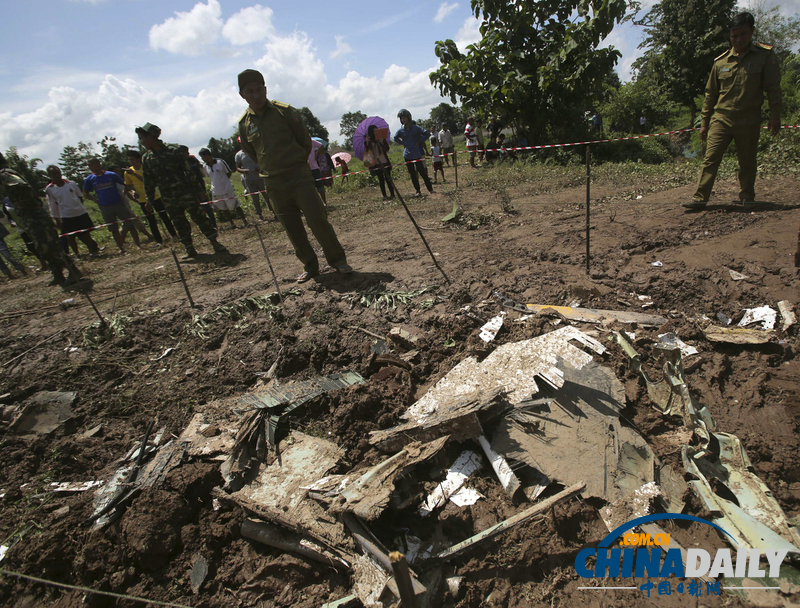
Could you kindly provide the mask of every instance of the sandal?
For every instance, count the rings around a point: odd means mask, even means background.
[[[297,277],[296,282],[299,283],[304,283],[320,275],[318,271],[314,272],[306,271]]]

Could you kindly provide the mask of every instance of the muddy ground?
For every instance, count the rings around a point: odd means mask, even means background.
[[[330,197],[330,216],[356,272],[346,277],[327,269],[316,281],[297,286],[292,279],[302,271],[277,223],[259,224],[286,301],[277,308],[258,298],[275,290],[254,228],[223,231],[220,239],[235,254],[223,260],[209,254],[182,266],[197,308],[191,311],[167,247],[79,261],[91,284],[91,297],[115,332],[100,333],[94,313],[82,294],[48,287],[45,274],[1,284],[0,391],[6,417],[38,391],[76,391],[72,418],[48,434],[11,432],[0,425],[0,544],[14,544],[0,564],[1,568],[64,583],[192,606],[316,606],[351,593],[350,577],[241,538],[242,508],[212,501],[212,489],[223,484],[218,462],[188,460],[170,473],[165,483],[136,497],[117,521],[98,531],[84,523],[93,510],[93,492],[47,493],[49,482],[107,480],[122,457],[136,445],[150,421],[178,436],[196,411],[235,425],[230,399],[263,386],[272,365],[279,381],[301,380],[349,369],[360,373],[368,382],[316,398],[299,413],[292,427],[333,440],[344,449],[347,466],[380,461],[380,454],[366,442],[367,432],[397,424],[403,411],[465,356],[487,353],[497,345],[553,331],[551,317],[507,325],[488,348],[476,337],[480,326],[501,309],[490,297],[494,290],[520,302],[565,305],[578,298],[585,307],[642,312],[640,294],[652,297],[650,311],[670,318],[665,328],[635,328],[637,346],[652,371],[656,363],[647,356],[657,334],[670,330],[701,351],[688,376],[694,398],[709,409],[722,430],[739,435],[758,473],[791,519],[800,516],[800,399],[797,325],[767,346],[725,346],[705,340],[701,317],[723,313],[737,320],[744,308],[799,300],[800,274],[792,264],[800,218],[800,192],[793,178],[775,176],[759,182],[759,199],[770,202],[747,210],[712,206],[703,213],[684,214],[679,205],[692,194],[687,180],[600,180],[593,185],[590,274],[585,273],[585,190],[579,172],[564,182],[534,182],[510,171],[501,177],[462,168],[457,195],[451,182],[410,206],[450,283],[437,271],[401,205],[381,202],[377,187]],[[444,575],[466,577],[456,598],[441,588],[432,605],[483,606],[629,605],[646,603],[639,591],[584,592],[572,565],[576,552],[606,535],[595,501],[572,500],[448,564]],[[507,497],[487,466],[474,484],[487,498],[462,509],[449,504],[426,523],[389,509],[373,528],[386,546],[402,549],[397,530],[412,525],[419,536],[435,536],[448,546],[526,508]],[[661,459],[680,468],[678,448],[662,438],[681,428],[680,420],[660,416],[605,327],[576,324],[594,332],[609,351],[594,359],[613,369],[626,388],[626,417],[644,436]],[[0,604],[7,606],[137,606],[142,604],[1,576]],[[422,337],[410,370],[370,365],[373,338],[358,327],[383,336],[398,325]],[[723,597],[654,597],[659,605],[751,605],[749,598]],[[687,545],[724,546],[718,537],[674,526],[670,530]],[[191,590],[190,572],[198,553],[208,561],[209,573],[198,593]],[[736,182],[722,179],[713,200],[726,203],[736,197]],[[438,220],[450,211],[456,199],[466,213],[458,223],[444,225]],[[361,299],[368,290],[396,293],[394,303]],[[699,502],[689,496],[686,512],[703,516]],[[443,460],[450,461],[464,446],[450,446]],[[78,304],[62,309],[58,303],[72,296]],[[422,478],[429,489],[436,478],[429,470]],[[735,282],[729,269],[748,276]],[[200,235],[197,249],[211,250]]]

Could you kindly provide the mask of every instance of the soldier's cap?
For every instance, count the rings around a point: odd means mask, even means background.
[[[161,135],[161,130],[158,126],[148,122],[143,125],[135,128],[135,132],[139,135],[144,134],[148,134],[152,135],[157,138]]]
[[[735,15],[732,22],[729,26],[729,30],[733,30],[746,25],[750,27],[755,27],[755,22],[754,17],[751,13],[747,12],[742,12]]]
[[[248,83],[255,82],[264,85],[265,81],[263,75],[258,71],[254,69],[247,69],[238,74],[238,85],[240,90],[244,88]]]

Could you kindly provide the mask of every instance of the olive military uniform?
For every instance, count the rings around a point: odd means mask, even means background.
[[[217,231],[199,205],[203,197],[199,191],[200,185],[187,157],[176,145],[163,143],[159,140],[161,148],[158,152],[149,149],[142,157],[144,183],[147,201],[152,205],[156,187],[160,190],[162,201],[175,227],[181,242],[189,252],[194,250],[190,225],[186,217],[186,211],[204,234],[211,242],[215,251],[221,251],[225,248],[216,241]]]
[[[0,171],[0,188],[3,192],[12,202],[14,206],[13,215],[16,223],[28,234],[41,258],[47,262],[54,277],[54,283],[59,283],[63,281],[63,270],[68,269],[71,279],[76,279],[81,276],[72,261],[60,246],[58,233],[54,221],[46,209],[44,203],[31,186],[14,170],[3,167]]]
[[[707,202],[711,193],[719,165],[731,140],[735,141],[739,161],[740,201],[755,201],[756,156],[761,124],[761,109],[766,91],[769,100],[771,120],[779,122],[781,107],[780,71],[777,59],[770,46],[752,42],[749,48],[740,58],[733,48],[717,57],[707,83],[702,113],[702,126],[708,128],[706,152],[694,201]]]
[[[297,257],[303,264],[306,272],[316,275],[319,271],[318,258],[308,239],[301,215],[305,215],[306,222],[322,248],[329,266],[336,268],[346,264],[346,256],[333,228],[327,218],[327,213],[318,193],[307,161],[312,148],[311,139],[297,111],[288,105],[267,100],[261,113],[256,113],[249,107],[239,121],[239,131],[242,149],[258,163],[274,210],[293,246]]]

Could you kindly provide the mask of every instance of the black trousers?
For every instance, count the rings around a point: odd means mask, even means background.
[[[421,176],[429,192],[433,192],[432,184],[428,174],[427,167],[423,158],[422,160],[408,162],[406,166],[412,181],[412,183],[417,193],[420,193],[420,186],[417,172]]]

